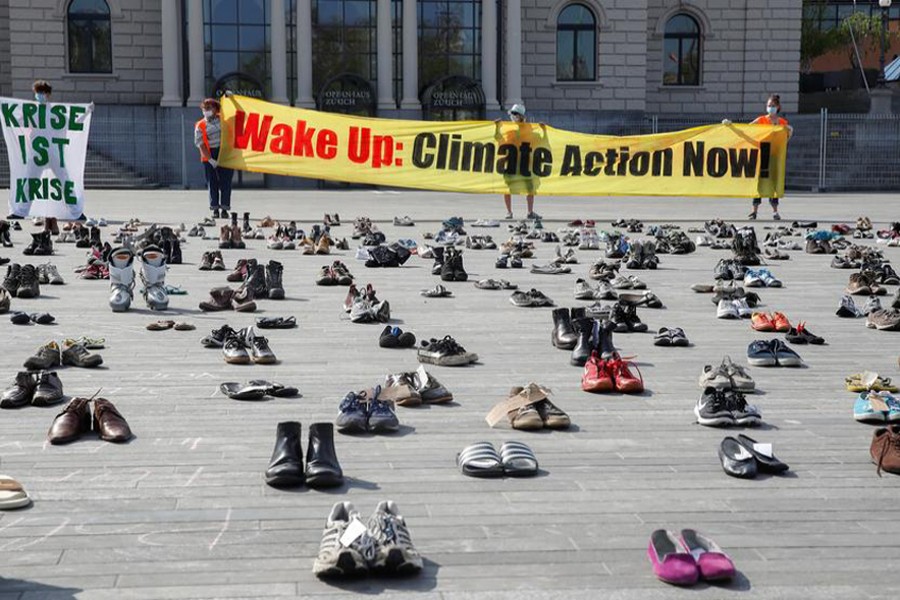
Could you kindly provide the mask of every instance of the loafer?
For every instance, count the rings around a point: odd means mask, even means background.
[[[675,585],[693,585],[698,581],[700,573],[698,566],[691,553],[673,533],[659,528],[651,534],[647,553],[656,577],[662,581]]]
[[[89,406],[90,400],[86,398],[74,398],[55,418],[48,432],[48,441],[52,444],[56,445],[69,443],[76,440],[91,430],[91,415]]]
[[[132,438],[132,433],[128,424],[113,404],[108,400],[101,398],[94,399],[94,428],[101,440],[117,443],[122,443],[127,441]]]
[[[733,562],[714,541],[692,529],[682,529],[681,534],[681,541],[695,559],[701,576],[705,581],[727,581],[734,577],[736,570]]]
[[[751,479],[756,477],[757,473],[757,462],[753,454],[735,438],[729,436],[724,438],[720,444],[718,451],[718,455],[723,469],[725,473],[733,477]]]

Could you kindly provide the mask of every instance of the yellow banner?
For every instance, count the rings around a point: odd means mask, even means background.
[[[774,197],[783,196],[787,137],[786,127],[762,125],[710,125],[672,133],[621,137],[575,133],[536,123],[467,121],[461,122],[435,122],[366,118],[292,108],[242,96],[222,97],[222,136],[219,164],[232,169],[319,179],[421,189],[475,193],[606,196],[648,195],[665,196]]]

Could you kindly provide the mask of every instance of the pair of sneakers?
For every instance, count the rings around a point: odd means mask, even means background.
[[[644,392],[643,380],[639,370],[636,378],[629,368],[636,367],[633,362],[624,360],[616,352],[609,358],[602,358],[598,351],[594,350],[585,365],[582,378],[582,389],[587,392],[596,393],[611,392],[616,391],[627,394],[635,394]]]
[[[757,340],[749,344],[747,352],[748,360],[749,364],[755,366],[770,366],[799,367],[803,365],[803,361],[799,355],[780,339],[773,339],[771,340]]]
[[[320,578],[341,578],[362,577],[371,572],[387,575],[398,575],[405,576],[417,574],[422,570],[423,560],[413,544],[409,530],[395,503],[391,499],[379,503],[365,524],[352,502],[347,501],[335,503],[327,519],[318,555],[314,562],[313,573]]]
[[[755,426],[762,422],[761,414],[757,406],[748,403],[743,393],[734,389],[717,389],[713,387],[707,387],[703,392],[695,407],[694,411],[698,424],[717,427],[728,426]]]
[[[747,287],[767,287],[778,288],[783,287],[782,281],[778,279],[767,269],[746,269],[744,276],[744,285]]]
[[[399,420],[394,410],[394,402],[379,399],[382,387],[377,385],[374,389],[357,392],[349,392],[340,403],[335,425],[340,433],[389,433],[398,431],[400,426]]]

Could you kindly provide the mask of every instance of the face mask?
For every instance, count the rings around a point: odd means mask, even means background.
[[[47,95],[43,93],[36,93],[35,96],[36,101],[40,103],[45,103],[47,100]]]
[[[777,115],[778,111],[778,107],[774,106],[767,106],[766,110],[769,116],[773,116]]]
[[[211,118],[213,115],[214,114],[212,110],[202,110],[204,117],[209,118]]]

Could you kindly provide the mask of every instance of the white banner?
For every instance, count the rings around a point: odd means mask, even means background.
[[[84,104],[47,103],[0,97],[0,120],[8,153],[10,176],[9,213],[23,217],[40,216],[71,220],[79,218],[84,210],[84,175],[86,154],[93,106]]]

